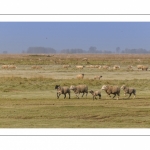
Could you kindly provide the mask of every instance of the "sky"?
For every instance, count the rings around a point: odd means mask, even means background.
[[[22,53],[22,51],[26,51],[29,47],[49,47],[53,48],[58,51],[64,49],[72,49],[79,48],[87,51],[92,46],[96,47],[98,51],[99,50],[104,50],[115,51],[116,47],[120,47],[121,51],[127,48],[131,49],[136,48],[142,48],[150,51],[150,22],[104,22],[98,21],[100,22],[0,22],[0,53],[6,51],[9,53]]]

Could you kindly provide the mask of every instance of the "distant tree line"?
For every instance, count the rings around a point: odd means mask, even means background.
[[[38,53],[56,53],[56,50],[52,48],[38,47],[30,47],[28,48],[26,53],[35,53],[33,54]]]
[[[127,48],[123,50],[122,51],[120,47],[116,47],[116,50],[112,51],[106,50],[96,50],[98,49],[94,46],[91,46],[88,50],[84,50],[79,48],[69,49],[63,49],[59,51],[56,50],[52,48],[40,47],[29,47],[26,52],[24,50],[23,53],[29,53],[36,54],[43,53],[41,54],[46,53],[70,53],[70,54],[77,53],[104,53],[106,54],[109,53],[107,54],[112,53],[132,53],[130,54],[135,53],[133,54],[138,53],[136,54],[150,53],[150,50],[142,49],[144,48],[135,49],[131,49]]]

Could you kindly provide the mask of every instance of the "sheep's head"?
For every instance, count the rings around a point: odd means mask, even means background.
[[[75,88],[74,84],[73,86],[72,84],[70,87],[70,90],[74,90]]]
[[[89,93],[91,93],[91,94],[95,92],[92,90],[90,90]]]
[[[59,85],[57,85],[56,84],[55,89],[57,89],[61,86]]]
[[[107,85],[103,85],[101,89],[104,90],[106,90],[108,86]]]
[[[124,84],[123,86],[122,84],[121,89],[124,90],[126,86]]]

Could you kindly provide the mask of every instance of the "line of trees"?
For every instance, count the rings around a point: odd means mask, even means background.
[[[30,53],[35,54],[44,53],[48,54],[49,53],[71,53],[69,54],[76,53],[119,53],[117,54],[122,53],[135,53],[139,54],[142,53],[140,54],[146,53],[150,53],[150,50],[142,49],[144,48],[135,49],[131,49],[127,48],[123,50],[122,51],[120,47],[116,47],[116,50],[112,51],[106,50],[97,50],[97,48],[93,46],[91,46],[88,50],[84,50],[79,48],[69,49],[63,49],[60,51],[58,51],[52,48],[40,47],[29,47],[26,52],[24,50],[23,53]]]
[[[34,53],[32,54],[39,53],[56,53],[56,50],[52,48],[38,47],[30,47],[28,48],[26,53]]]

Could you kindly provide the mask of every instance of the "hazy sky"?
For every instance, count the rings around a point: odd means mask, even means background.
[[[99,50],[106,50],[115,51],[118,46],[122,49],[129,48],[142,48],[150,50],[150,22],[0,22],[0,54],[4,51],[8,51],[8,53],[20,53],[24,50],[25,51],[30,47],[39,46],[46,47],[50,47],[58,50],[76,48],[80,48],[84,50],[88,50],[90,46],[95,46]]]

